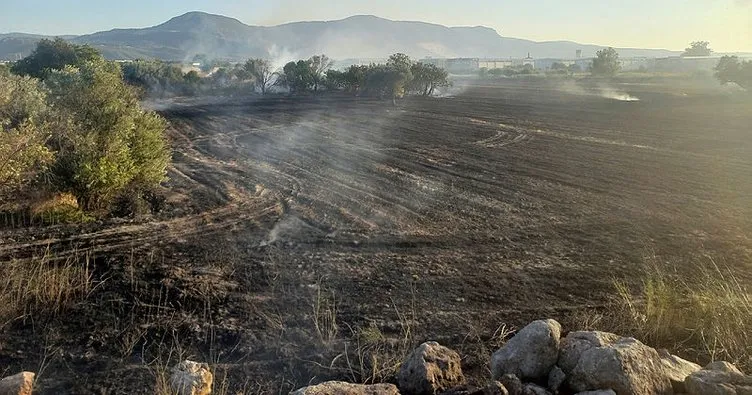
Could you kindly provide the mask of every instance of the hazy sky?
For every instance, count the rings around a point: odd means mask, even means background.
[[[357,14],[371,14],[397,20],[419,20],[449,25],[482,25],[494,28],[505,36],[544,40],[566,39],[580,42],[625,47],[638,47],[682,49],[691,41],[708,40],[716,51],[752,51],[752,0],[433,0],[201,0],[66,0],[0,0],[0,32],[24,32],[46,34],[80,34],[120,27],[142,27],[154,25],[185,12],[196,10],[231,16],[248,24],[269,25],[302,20],[325,20],[338,19]]]

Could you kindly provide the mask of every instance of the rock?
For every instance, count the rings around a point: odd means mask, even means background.
[[[23,372],[15,375],[3,378],[0,382],[0,395],[31,395],[34,381],[35,373],[29,372]]]
[[[509,395],[506,389],[499,381],[494,381],[485,387],[481,388],[473,387],[467,385],[454,388],[440,394],[443,395]]]
[[[732,364],[725,362],[715,362],[710,364],[703,369],[689,375],[685,380],[684,384],[686,391],[689,395],[733,395],[752,394],[752,376],[748,376],[744,374]]]
[[[619,340],[620,336],[611,333],[594,331],[581,331],[579,332],[571,332],[561,341],[561,350],[557,365],[561,368],[564,373],[568,375],[574,370],[583,352],[595,347],[603,347],[611,344]]]
[[[684,393],[686,390],[684,383],[687,376],[702,369],[699,365],[683,359],[677,356],[672,355],[665,350],[658,350],[665,371],[672,385],[673,391],[676,393]]]
[[[207,364],[186,360],[173,368],[170,383],[172,392],[177,395],[211,395],[213,378],[212,374]]]
[[[399,391],[395,385],[391,384],[361,385],[334,381],[320,384],[299,389],[291,393],[291,395],[400,395]]]
[[[510,395],[507,389],[500,381],[494,381],[488,385],[483,391],[483,395]]]
[[[408,395],[433,395],[465,383],[465,379],[462,372],[460,356],[454,351],[435,342],[428,342],[421,345],[412,352],[402,364],[398,376],[398,385],[401,392]]]
[[[523,391],[523,395],[551,395],[551,392],[550,392],[545,388],[535,384],[526,384]]]
[[[574,395],[616,395],[616,391],[615,393],[614,391],[609,389],[610,390],[602,390],[590,391],[580,392]]]
[[[521,330],[501,348],[493,354],[491,362],[491,370],[493,379],[497,380],[505,374],[511,373],[523,380],[536,381],[547,379],[549,373],[557,361],[559,354],[559,349],[561,330],[561,326],[556,320],[534,321]]]
[[[500,379],[501,384],[505,387],[510,395],[523,395],[523,384],[521,380],[517,376],[513,374],[504,374]]]
[[[560,367],[556,366],[549,372],[548,383],[548,388],[555,393],[557,393],[566,380],[566,375]]]
[[[595,347],[583,352],[576,366],[568,378],[569,386],[575,391],[579,392],[610,388],[618,395],[672,394],[673,390],[670,382],[657,351],[632,338],[623,338],[612,344],[602,347]]]

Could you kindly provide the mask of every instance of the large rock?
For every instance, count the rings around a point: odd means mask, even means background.
[[[610,390],[602,390],[590,391],[580,392],[574,395],[616,395],[615,391],[608,389]]]
[[[186,360],[173,368],[170,383],[173,394],[180,395],[210,395],[212,390],[213,376],[207,364]]]
[[[291,393],[291,395],[400,395],[399,391],[395,385],[391,384],[361,385],[335,381],[333,382],[328,382],[313,386],[305,387]]]
[[[523,380],[534,381],[545,381],[550,371],[558,361],[561,330],[561,326],[556,320],[534,321],[521,330],[501,348],[493,354],[491,362],[491,370],[493,379],[497,380],[505,374],[514,374]]]
[[[398,376],[398,383],[400,391],[407,395],[432,395],[465,384],[465,379],[461,367],[461,358],[456,352],[434,342],[428,342],[421,345],[412,352],[402,364]]]
[[[523,391],[523,395],[552,395],[550,391],[543,387],[535,384],[526,384]]]
[[[0,395],[32,395],[33,385],[35,374],[31,372],[23,372],[15,375],[3,378],[0,382]]]
[[[702,369],[689,375],[686,379],[684,384],[688,395],[752,395],[752,376],[748,376],[744,374],[732,364],[724,362],[714,362]]]
[[[660,357],[657,351],[632,338],[623,338],[613,344],[602,347],[595,347],[585,351],[581,355],[577,364],[568,379],[569,384],[572,389],[579,392],[603,389],[613,389],[617,395],[638,395],[673,394],[671,383],[665,371]]]
[[[576,332],[571,332],[562,340],[560,353],[557,365],[561,368],[564,373],[568,375],[574,370],[583,352],[596,347],[605,347],[619,340],[620,336],[612,333],[593,331],[580,331]]]
[[[658,350],[665,371],[672,385],[672,387],[675,393],[686,393],[685,382],[686,378],[691,374],[700,370],[701,370],[701,366],[692,362],[683,359],[677,356],[672,355],[665,350]]]

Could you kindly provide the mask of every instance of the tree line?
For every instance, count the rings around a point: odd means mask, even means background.
[[[144,110],[140,105],[137,91],[125,82],[122,69],[117,63],[106,61],[94,48],[71,44],[61,39],[41,41],[30,56],[0,71],[0,206],[8,207],[21,202],[32,204],[35,199],[61,200],[71,207],[65,208],[95,215],[109,215],[121,201],[129,210],[148,200],[165,177],[171,155],[165,133],[167,121],[153,112]]]

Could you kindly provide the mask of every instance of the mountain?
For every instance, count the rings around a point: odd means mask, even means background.
[[[502,37],[495,30],[485,27],[449,27],[423,22],[393,21],[373,16],[355,16],[337,21],[299,22],[268,27],[247,25],[233,18],[199,12],[190,12],[153,27],[134,29],[118,29],[69,38],[72,42],[91,45],[97,48],[107,57],[113,59],[156,58],[177,61],[190,61],[195,55],[202,54],[212,58],[238,61],[252,57],[262,57],[283,61],[324,53],[335,59],[352,58],[384,58],[395,52],[403,52],[415,58],[441,57],[522,58],[529,53],[536,58],[573,58],[577,50],[582,50],[585,57],[592,57],[602,46],[580,44],[566,41],[536,42],[522,39]],[[41,36],[12,34],[0,36],[0,59],[13,59],[28,54]],[[622,57],[644,56],[655,57],[675,55],[679,52],[648,49],[618,49]]]

